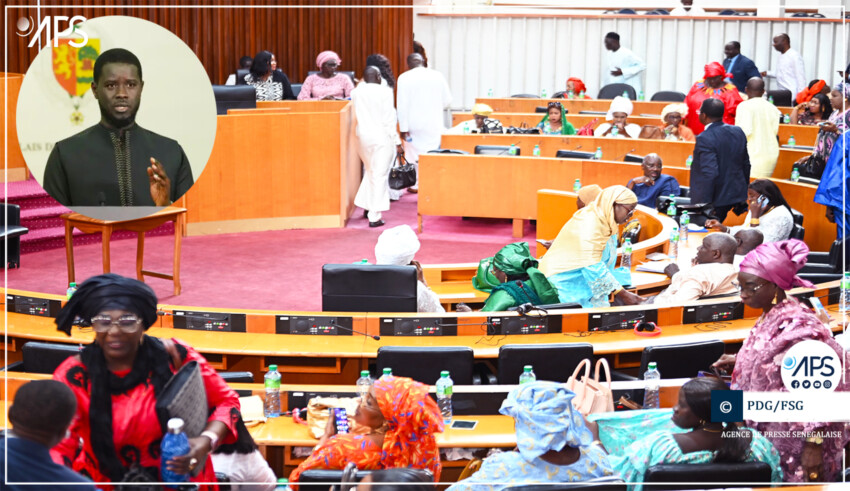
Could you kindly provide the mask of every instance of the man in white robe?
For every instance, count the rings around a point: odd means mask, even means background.
[[[359,140],[359,153],[365,168],[365,174],[354,200],[355,205],[364,209],[371,228],[384,225],[381,213],[390,209],[390,200],[388,176],[397,152],[402,150],[401,141],[396,129],[396,112],[394,108],[392,89],[381,85],[380,70],[374,66],[367,66],[363,74],[364,83],[359,84],[351,93],[351,97],[357,122],[356,134]]]
[[[773,37],[773,47],[780,53],[775,70],[764,71],[760,74],[764,77],[775,78],[780,88],[791,92],[792,101],[796,99],[797,94],[807,87],[807,79],[805,73],[804,61],[800,53],[790,47],[790,38],[786,32]]]
[[[604,39],[605,48],[611,52],[607,58],[607,69],[604,71],[602,80],[603,86],[618,83],[622,83],[630,85],[633,87],[637,96],[642,92],[641,74],[646,68],[646,63],[638,57],[630,50],[620,45],[620,35],[614,32],[609,32]]]
[[[405,150],[408,160],[412,163],[416,163],[418,176],[418,155],[440,148],[441,135],[446,129],[442,112],[451,104],[451,93],[448,85],[442,74],[424,66],[424,59],[416,52],[406,58],[409,69],[398,77],[397,88],[399,129],[405,142]],[[416,192],[417,186],[412,186],[409,191]]]

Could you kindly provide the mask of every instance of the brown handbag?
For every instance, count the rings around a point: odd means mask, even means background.
[[[590,414],[614,411],[613,397],[612,393],[610,369],[606,359],[601,358],[596,362],[594,378],[590,377],[591,360],[587,359],[582,360],[566,383],[566,387],[576,394],[572,401],[575,408],[585,416]],[[600,382],[600,366],[604,368],[607,382]],[[584,374],[581,380],[577,377],[584,366]]]
[[[307,423],[309,430],[313,437],[319,439],[324,435],[330,417],[329,412],[329,408],[345,408],[348,417],[350,432],[357,434],[369,433],[369,427],[365,428],[358,424],[352,419],[360,402],[359,398],[316,397],[309,400],[307,410]]]

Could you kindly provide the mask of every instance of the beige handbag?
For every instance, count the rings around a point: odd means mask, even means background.
[[[353,421],[353,417],[360,402],[359,398],[316,397],[309,400],[307,410],[307,422],[310,433],[317,439],[321,438],[324,434],[330,417],[329,408],[345,408],[348,417],[350,432],[357,434],[369,433],[369,428],[362,427]]]
[[[601,358],[596,362],[594,378],[590,378],[591,360],[585,359],[577,366],[573,374],[565,384],[568,389],[575,393],[572,403],[577,410],[586,416],[590,414],[614,411],[613,398],[612,394],[610,369],[606,359]],[[600,382],[600,365],[604,367],[607,382]],[[584,374],[581,380],[577,377],[584,366]]]

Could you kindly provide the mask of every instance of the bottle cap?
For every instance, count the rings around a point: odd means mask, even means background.
[[[183,429],[184,423],[183,419],[179,418],[172,418],[168,420],[167,426],[168,430],[172,430],[179,431]]]
[[[269,371],[277,371],[278,366],[275,364],[271,364],[273,365],[269,365]]]
[[[369,372],[368,370],[364,370],[360,372],[361,377],[369,377]]]
[[[631,239],[627,237],[626,239],[625,237],[624,243],[628,243],[629,244],[631,243]]]
[[[532,365],[525,365],[523,369],[524,372],[528,372],[532,371]]]
[[[280,484],[281,483],[288,484],[288,479],[286,478],[280,478],[276,481]]]
[[[383,369],[382,372],[384,375],[391,375],[392,373],[392,369],[389,367],[387,367]]]
[[[71,282],[69,285],[69,287],[75,287],[77,286],[76,282]]]
[[[441,377],[449,377],[449,371],[445,370],[441,371]]]
[[[657,366],[656,362],[649,362],[648,364],[648,368],[649,370],[653,370],[656,369]]]

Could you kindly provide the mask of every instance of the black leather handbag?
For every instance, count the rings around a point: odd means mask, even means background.
[[[395,165],[391,168],[388,180],[390,189],[399,190],[407,188],[416,184],[416,170],[414,166],[407,161],[403,154],[399,153],[396,157]]]
[[[825,169],[826,162],[819,156],[813,154],[808,157],[803,164],[797,166],[800,176],[820,180]]]

